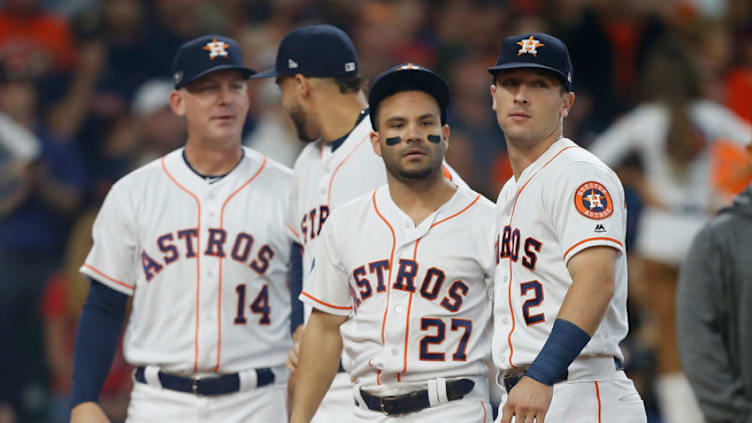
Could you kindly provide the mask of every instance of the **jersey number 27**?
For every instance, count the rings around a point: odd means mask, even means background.
[[[420,342],[420,360],[429,361],[445,361],[445,352],[439,352],[429,351],[430,344],[442,344],[446,335],[446,329],[444,321],[439,318],[421,318],[421,330],[427,331],[432,328],[436,329],[435,335],[427,335],[422,338]],[[460,337],[456,351],[452,355],[452,361],[466,361],[467,358],[466,353],[467,346],[472,330],[472,320],[453,318],[451,320],[451,331],[461,331],[462,335]]]

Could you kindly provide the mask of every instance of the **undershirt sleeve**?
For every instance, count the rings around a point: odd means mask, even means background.
[[[79,323],[75,344],[73,364],[73,386],[71,400],[71,408],[81,403],[90,401],[97,402],[100,392],[109,372],[117,348],[122,326],[125,319],[125,313],[128,296],[111,288],[92,278],[89,293],[83,308]]]
[[[293,242],[291,247],[290,256],[291,269],[290,282],[291,308],[290,329],[292,334],[304,321],[304,307],[299,298],[302,288],[302,280],[303,276],[302,265],[302,247],[298,242]]]

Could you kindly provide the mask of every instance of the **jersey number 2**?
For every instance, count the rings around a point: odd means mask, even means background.
[[[521,295],[525,296],[531,289],[535,295],[525,301],[522,306],[523,316],[527,325],[530,325],[543,322],[545,321],[545,317],[543,313],[533,314],[531,316],[531,308],[535,307],[540,305],[544,299],[542,286],[540,282],[536,280],[521,283]]]
[[[420,360],[431,361],[445,361],[445,352],[433,352],[429,351],[429,345],[434,344],[440,344],[444,341],[446,329],[444,321],[439,318],[421,318],[421,330],[425,331],[431,328],[436,328],[436,335],[427,335],[422,338],[420,342]],[[466,361],[467,357],[466,354],[467,344],[471,334],[472,328],[472,321],[463,319],[451,318],[451,331],[463,330],[463,332],[460,338],[457,349],[452,356],[452,361]]]
[[[266,325],[270,324],[270,310],[268,292],[268,285],[265,284],[250,306],[250,308],[253,313],[260,314],[259,324]],[[236,292],[238,296],[237,309],[237,314],[234,323],[237,324],[246,324],[245,311],[246,304],[245,300],[246,294],[246,284],[240,284],[236,286]]]

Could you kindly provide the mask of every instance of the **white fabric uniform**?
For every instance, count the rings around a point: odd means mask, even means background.
[[[339,206],[386,184],[386,171],[383,161],[373,150],[370,140],[372,128],[369,116],[365,112],[363,117],[338,148],[334,150],[322,140],[306,145],[294,165],[294,183],[287,223],[293,239],[303,247],[302,267],[303,273],[303,290],[308,286],[318,249],[319,235],[331,212]],[[336,376],[313,421],[328,423],[350,421],[350,414],[342,414],[351,409],[352,401],[350,377],[344,371]],[[465,182],[445,163],[445,175],[456,184],[467,187]],[[310,305],[305,305],[305,320],[310,315],[311,309]],[[348,363],[343,361],[343,365],[348,369]]]
[[[486,362],[490,353],[490,325],[493,270],[493,240],[495,216],[493,203],[466,187],[459,187],[451,199],[415,227],[412,221],[391,199],[388,186],[384,186],[337,209],[320,235],[319,249],[311,280],[299,298],[310,305],[325,312],[350,317],[341,327],[345,354],[351,366],[350,374],[355,382],[354,392],[361,388],[374,394],[390,395],[426,388],[430,380],[469,377],[476,382],[475,388],[464,399],[451,402],[453,409],[466,408],[468,414],[459,421],[479,421],[489,400]],[[360,409],[355,415],[368,420],[380,414],[370,411],[359,401]],[[436,410],[424,410],[407,417],[427,419]]]
[[[603,318],[593,337],[570,367],[567,381],[555,385],[553,401],[546,422],[599,421],[584,404],[592,399],[603,421],[633,422],[646,421],[645,412],[638,394],[623,372],[615,369],[614,358],[623,359],[618,343],[627,335],[628,328],[626,307],[627,291],[627,270],[624,243],[626,228],[626,212],[623,189],[616,174],[594,156],[571,141],[562,137],[522,172],[519,179],[511,178],[502,188],[497,201],[497,218],[498,232],[496,242],[497,261],[495,282],[493,358],[496,367],[503,371],[531,364],[547,340],[572,279],[566,266],[569,259],[584,249],[595,246],[608,246],[620,251],[615,270],[615,292]],[[588,394],[568,403],[561,402],[571,396],[569,389],[584,389]],[[613,396],[606,396],[598,384],[619,385],[624,389],[616,389]],[[593,381],[589,388],[582,388],[581,381]],[[626,409],[621,398],[629,399]]]
[[[166,372],[191,377],[233,373],[268,367],[275,372],[275,384],[256,390],[268,392],[278,409],[268,417],[274,421],[286,419],[284,394],[281,402],[273,391],[285,385],[288,377],[284,363],[291,344],[289,333],[290,300],[287,279],[290,242],[284,222],[292,176],[289,169],[245,147],[244,156],[236,168],[218,181],[210,184],[188,167],[181,148],[129,174],[113,185],[93,225],[94,244],[80,272],[134,298],[123,344],[126,361],[135,366],[151,366]],[[194,395],[160,389],[147,389],[135,384],[141,395],[134,395],[132,401],[152,397],[154,408],[171,397],[186,397],[187,401],[196,400]],[[242,392],[221,396],[245,398],[255,382],[241,379]],[[220,408],[211,408],[205,421],[227,421]],[[135,409],[144,410],[144,404],[132,404]],[[194,415],[185,409],[185,417]],[[242,401],[233,401],[242,407]]]

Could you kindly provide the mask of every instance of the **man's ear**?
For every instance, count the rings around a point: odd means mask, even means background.
[[[376,131],[371,131],[370,134],[370,138],[373,150],[380,158],[382,156],[381,149],[381,147],[379,139],[379,133]]]
[[[169,102],[172,110],[175,115],[179,116],[183,116],[186,114],[185,107],[185,102],[183,97],[184,93],[178,90],[173,90],[170,94]]]
[[[442,127],[442,141],[444,144],[445,150],[447,149],[449,144],[450,128],[448,124],[444,124]]]
[[[572,92],[568,92],[565,94],[563,94],[564,100],[562,106],[561,112],[560,113],[561,117],[566,118],[568,115],[574,103],[575,99],[575,94]]]
[[[309,98],[311,93],[311,81],[307,78],[301,74],[296,74],[294,77],[295,89],[295,93],[299,102],[303,101]]]
[[[492,101],[492,110],[496,111],[497,106],[496,105],[496,100],[495,96],[496,86],[495,84],[491,84],[490,86],[490,90]]]

